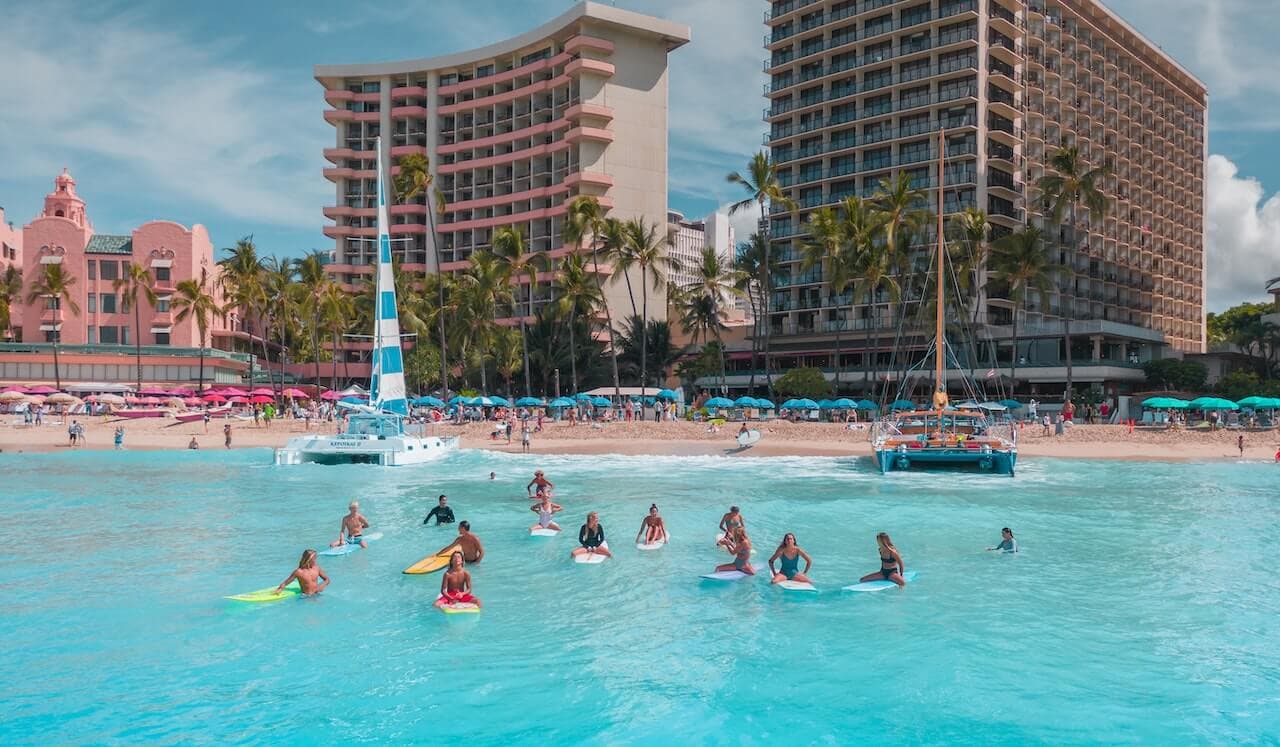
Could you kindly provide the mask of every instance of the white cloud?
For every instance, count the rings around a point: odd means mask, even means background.
[[[77,161],[106,165],[106,183],[95,186],[168,199],[174,195],[237,218],[282,226],[315,228],[321,220],[317,210],[327,192],[318,172],[327,126],[319,116],[324,103],[314,89],[303,99],[301,88],[234,61],[237,39],[220,45],[200,42],[178,32],[154,29],[139,14],[50,12],[30,5],[31,10],[11,9],[6,12],[5,73],[0,79],[0,130],[10,134],[0,142],[0,158],[11,176],[51,176],[66,164],[75,174]]]
[[[1280,275],[1280,194],[1273,194],[1264,200],[1264,186],[1256,179],[1240,176],[1236,165],[1224,156],[1213,155],[1209,158],[1206,171],[1206,244],[1207,308],[1217,312],[1241,302],[1266,300],[1263,285],[1267,278]]]

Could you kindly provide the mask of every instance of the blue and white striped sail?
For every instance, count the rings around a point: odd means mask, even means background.
[[[376,301],[371,384],[371,407],[375,410],[403,415],[408,414],[408,408],[396,294],[394,283],[388,213],[380,137],[377,141],[377,238],[378,254],[376,284]]]

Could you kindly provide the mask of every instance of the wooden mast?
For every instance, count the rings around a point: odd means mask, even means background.
[[[940,415],[947,405],[946,386],[944,378],[944,301],[943,286],[945,277],[944,227],[945,159],[945,129],[940,127],[938,142],[939,153],[938,168],[938,199],[937,222],[938,261],[935,356],[935,382],[936,390],[933,398],[934,404]],[[941,430],[941,420],[938,426]]]

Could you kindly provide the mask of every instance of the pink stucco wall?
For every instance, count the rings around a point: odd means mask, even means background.
[[[4,209],[0,206],[0,274],[4,273],[9,266],[16,266],[20,271],[23,266],[23,256],[22,249],[23,233],[8,222]],[[21,318],[22,310],[20,305],[13,305],[10,310],[10,325],[12,329],[21,329]],[[6,330],[0,334],[0,339],[12,338],[13,334]]]

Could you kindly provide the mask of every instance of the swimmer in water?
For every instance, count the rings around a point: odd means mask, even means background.
[[[905,566],[899,552],[893,544],[888,534],[881,531],[876,536],[881,562],[881,570],[864,576],[859,581],[864,582],[879,580],[888,580],[896,584],[900,587],[904,587],[906,582],[902,575],[905,571]]]
[[[811,582],[807,576],[812,564],[811,558],[797,545],[795,534],[787,533],[778,547],[768,561],[772,577],[771,583],[778,583],[789,580],[807,583]],[[804,573],[799,571],[799,562],[802,558],[805,562]],[[779,562],[780,569],[775,571],[774,566],[775,561]]]
[[[529,509],[538,515],[538,522],[534,525],[530,527],[531,531],[539,528],[560,531],[561,527],[552,520],[553,514],[562,510],[561,506],[552,502],[547,494],[543,494],[540,503],[533,506]]]
[[[1006,527],[1002,529],[1002,541],[995,546],[986,548],[987,551],[1018,552],[1018,545],[1010,528]]]
[[[349,513],[342,518],[339,538],[330,543],[330,547],[336,547],[345,544],[358,544],[362,548],[367,548],[367,544],[362,536],[363,529],[371,526],[366,518],[359,513],[359,503],[353,500],[349,505]]]
[[[651,504],[648,514],[642,521],[642,525],[636,539],[636,544],[654,544],[658,542],[668,543],[669,539],[665,527],[664,521],[660,515],[656,504]]]
[[[317,562],[317,552],[313,549],[308,549],[303,552],[298,566],[277,588],[277,593],[281,593],[286,586],[293,581],[297,579],[302,594],[310,596],[321,592],[329,585],[330,579]]]
[[[751,552],[751,543],[743,526],[736,526],[728,539],[730,551],[734,556],[734,560],[730,563],[717,566],[715,572],[737,571],[750,575],[754,575],[754,570],[749,561]]]
[[[440,595],[433,605],[437,607],[452,606],[460,604],[474,604],[478,609],[481,605],[480,600],[472,594],[472,585],[470,573],[464,569],[463,552],[456,551],[451,555],[449,569],[443,574]]]

